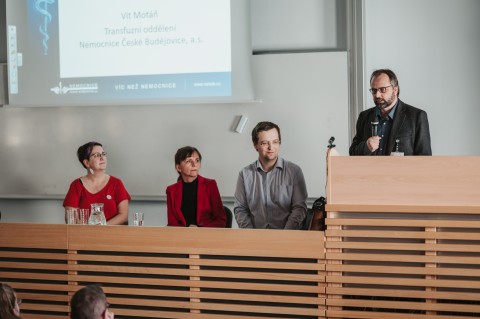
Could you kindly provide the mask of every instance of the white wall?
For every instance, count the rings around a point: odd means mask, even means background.
[[[240,157],[249,158],[242,166],[255,159],[255,153],[249,141],[248,133],[256,122],[267,119],[277,122],[284,130],[282,135],[284,142],[282,155],[304,167],[314,167],[314,173],[305,177],[313,186],[309,190],[310,196],[319,196],[324,194],[325,163],[324,154],[326,143],[332,133],[342,145],[337,146],[345,152],[348,142],[347,125],[348,103],[345,79],[348,75],[345,52],[323,52],[327,56],[333,56],[336,62],[325,65],[319,63],[309,62],[311,55],[303,53],[301,57],[292,59],[286,64],[277,65],[276,60],[289,56],[284,54],[279,56],[267,55],[256,56],[254,60],[262,61],[257,69],[256,84],[258,91],[258,98],[264,102],[244,107],[238,105],[222,106],[210,120],[214,122],[221,122],[225,128],[220,139],[229,141],[231,145],[240,145]],[[305,49],[324,49],[328,51],[345,45],[345,36],[343,32],[345,0],[306,0],[299,5],[298,1],[290,0],[274,1],[253,0],[252,5],[252,33],[254,41],[253,51],[305,51]],[[3,214],[3,221],[16,222],[63,223],[62,197],[53,195],[27,198],[10,196],[0,200],[0,210]],[[166,206],[162,197],[163,189],[159,189],[157,198],[132,200],[130,212],[141,211],[145,213],[146,224],[157,226],[166,225]],[[227,131],[236,115],[244,113],[251,118],[243,135],[235,134]],[[200,148],[204,153],[204,157],[225,156],[214,152],[221,153],[222,148],[216,142]],[[72,160],[62,164],[61,170],[69,169],[74,171],[79,165],[72,154]],[[221,176],[210,176],[207,162],[202,171],[207,176],[216,178],[223,189],[229,187],[221,185],[226,179]],[[144,143],[138,147],[158,147],[157,143],[140,139]],[[326,70],[338,64],[332,76],[326,76]],[[25,123],[22,119],[31,118],[31,114],[23,116],[19,114],[18,123]],[[46,116],[52,121],[59,116],[58,122],[63,119],[56,111],[54,116]],[[234,206],[231,198],[225,198],[224,204],[230,207]],[[77,114],[76,121],[86,121],[85,114]],[[230,166],[228,173],[238,172],[239,168]],[[173,154],[169,148],[167,152],[167,164]],[[110,106],[110,112],[126,112]],[[155,168],[153,174],[160,174],[159,168]],[[181,112],[188,107],[181,107],[176,110]],[[48,178],[44,178],[40,183],[48,183]],[[44,118],[47,111],[40,109]],[[235,156],[234,152],[229,152],[229,156]],[[24,113],[29,110],[23,110],[16,113]],[[46,119],[42,118],[41,123],[46,123]],[[170,170],[170,166],[161,170]],[[239,139],[246,140],[239,144]],[[272,76],[277,81],[271,81]],[[15,111],[10,109],[9,114]]]
[[[251,0],[252,45],[255,52],[314,50],[346,50],[346,38],[345,27],[346,13],[345,9],[346,5],[346,0]]]
[[[434,155],[480,155],[480,125],[475,124],[480,116],[480,107],[477,102],[477,92],[480,87],[480,18],[480,1],[474,0],[364,0],[365,41],[364,46],[364,92],[368,93],[368,79],[372,70],[381,67],[390,67],[397,73],[401,87],[401,98],[408,103],[426,110],[429,115]],[[254,50],[260,51],[291,50],[302,50],[317,45],[324,45],[326,49],[336,45],[341,49],[345,42],[339,26],[334,28],[335,40],[328,34],[333,28],[328,19],[340,13],[339,6],[345,1],[335,1],[332,6],[333,0],[318,1],[306,0],[252,0],[252,27]],[[3,221],[62,223],[61,199],[0,199],[0,209]],[[161,201],[132,201],[131,211],[140,210],[146,212],[146,223],[152,225],[165,225],[165,204]],[[365,94],[365,108],[373,105],[369,94]],[[275,16],[275,12],[283,13],[282,20]],[[298,105],[303,105],[302,97],[298,96]],[[302,19],[298,12],[308,12]],[[314,31],[304,31],[311,25]],[[227,206],[232,207],[234,203],[226,201]],[[293,20],[284,21],[289,17],[289,11]],[[339,20],[338,15],[335,25],[340,26]],[[323,25],[329,29],[319,31]],[[2,42],[0,48],[7,48]],[[268,41],[268,46],[261,41]]]
[[[407,103],[427,111],[430,125],[433,155],[480,155],[480,126],[477,122],[480,118],[480,105],[478,101],[480,84],[480,1],[474,0],[365,0],[364,12],[365,38],[365,83],[364,92],[368,93],[370,74],[374,69],[388,67],[395,71],[398,77],[401,90],[400,98]],[[365,108],[373,106],[371,95],[365,94]]]
[[[251,143],[250,131],[257,122],[268,119],[280,125],[282,132],[281,156],[298,164],[303,169],[309,195],[312,200],[325,195],[326,173],[325,157],[327,142],[332,135],[336,137],[337,148],[341,154],[346,154],[348,149],[348,76],[346,52],[313,52],[297,54],[258,55],[253,57],[255,89],[262,102],[251,105],[229,105],[217,106],[216,120],[203,120],[211,126],[203,129],[193,129],[186,118],[183,122],[194,136],[185,139],[181,134],[165,135],[158,141],[159,134],[145,134],[132,130],[122,136],[124,130],[121,125],[105,145],[114,145],[118,149],[108,148],[109,156],[108,173],[121,178],[134,199],[131,204],[130,212],[140,211],[145,213],[147,225],[166,225],[166,212],[164,200],[164,189],[176,180],[172,157],[178,145],[192,144],[199,147],[203,155],[202,175],[217,179],[220,192],[226,205],[230,207],[239,170],[256,159],[257,155]],[[62,144],[56,140],[57,134],[51,135],[44,147],[34,148],[29,143],[10,165],[4,160],[4,169],[23,168],[18,171],[8,172],[11,182],[7,182],[7,173],[0,170],[4,178],[0,194],[6,198],[0,205],[7,221],[28,221],[58,223],[63,223],[62,200],[71,180],[85,173],[76,159],[74,153],[76,143],[72,141]],[[59,109],[44,110],[36,109],[45,118],[43,122],[37,117],[31,115],[33,110],[23,109],[24,116],[17,118],[17,125],[25,125],[35,118],[38,122],[35,140],[47,134],[42,128],[55,125],[49,121]],[[226,122],[237,112],[241,112],[249,118],[249,122],[242,135],[228,131]],[[133,116],[125,119],[124,109],[120,107],[99,118],[124,117],[122,122],[133,121]],[[80,124],[91,120],[91,111],[77,110],[75,118]],[[0,128],[13,122],[8,110],[0,110]],[[7,192],[16,189],[21,189],[37,181],[37,192],[27,193]],[[154,117],[156,108],[136,108],[141,117]],[[178,113],[185,111],[184,107],[178,107],[165,114],[166,119],[180,118]],[[9,146],[4,142],[0,134],[0,147],[7,151]],[[143,121],[144,126],[154,126],[158,121]],[[32,139],[32,133],[28,131],[21,140]],[[47,185],[55,185],[51,194],[46,193]],[[201,118],[191,109],[189,113],[193,119]],[[59,116],[57,122],[67,121],[70,117]],[[59,152],[72,153],[62,160]],[[142,184],[144,193],[131,185]],[[107,135],[101,129],[92,136]],[[40,178],[33,174],[39,171],[45,174]],[[81,137],[88,133],[78,131],[77,135]],[[14,149],[3,154],[8,155],[16,151]],[[206,114],[205,105],[199,105]],[[69,128],[63,134],[71,133]],[[212,128],[211,134],[204,134]],[[16,132],[5,130],[6,134]],[[103,125],[101,120],[96,125]]]

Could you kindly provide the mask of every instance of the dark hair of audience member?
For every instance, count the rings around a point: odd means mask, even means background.
[[[106,296],[102,288],[98,285],[89,285],[79,290],[72,296],[71,303],[71,310],[70,319],[95,319],[102,318],[105,312],[108,308],[108,304],[106,300]]]

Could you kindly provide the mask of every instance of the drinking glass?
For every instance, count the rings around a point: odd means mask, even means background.
[[[135,212],[134,214],[134,218],[133,225],[136,226],[143,226],[144,224],[144,213]]]
[[[78,224],[80,224],[84,225],[89,223],[90,211],[91,210],[87,208],[87,209],[80,208],[78,212]]]
[[[78,219],[78,209],[76,208],[68,208],[66,212],[67,216],[67,224],[76,224]]]

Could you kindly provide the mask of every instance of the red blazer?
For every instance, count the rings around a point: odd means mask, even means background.
[[[208,179],[198,175],[197,210],[197,225],[200,227],[225,227],[226,223],[226,216],[216,181],[212,179]],[[166,191],[167,199],[167,204],[168,226],[186,226],[186,222],[182,212],[181,213],[182,195],[182,182],[180,179],[178,182],[167,187]]]

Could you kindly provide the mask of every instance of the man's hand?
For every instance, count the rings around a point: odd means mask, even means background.
[[[369,138],[366,143],[368,148],[371,153],[375,152],[379,147],[379,145],[381,137],[377,136],[373,136]]]

